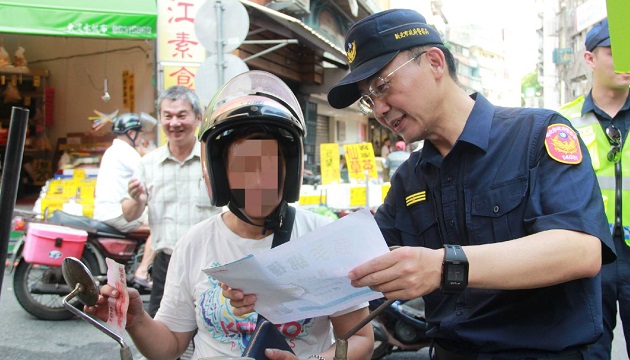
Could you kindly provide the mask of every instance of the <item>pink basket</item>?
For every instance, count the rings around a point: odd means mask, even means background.
[[[36,223],[31,223],[28,228],[23,253],[24,259],[29,263],[60,267],[64,258],[71,256],[80,259],[88,236],[86,231],[61,226]]]

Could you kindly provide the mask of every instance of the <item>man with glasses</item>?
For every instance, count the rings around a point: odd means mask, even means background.
[[[437,32],[427,24],[423,16],[412,10],[394,9],[375,14],[354,24],[347,34],[345,44],[351,71],[329,91],[328,100],[334,108],[344,108],[358,101],[359,109],[402,137],[406,143],[425,140],[423,150],[412,154],[391,179],[391,188],[375,217],[388,244],[399,247],[350,271],[348,275],[355,287],[368,286],[389,298],[408,299],[424,296],[428,325],[427,335],[432,336],[435,359],[583,359],[588,347],[602,334],[599,272],[602,263],[615,260],[614,249],[604,214],[599,187],[585,146],[567,119],[550,110],[495,107],[480,94],[469,95],[458,84],[454,59]]]
[[[630,74],[616,74],[614,70],[608,23],[607,18],[593,27],[586,35],[584,60],[592,70],[592,90],[587,94],[562,107],[559,111],[571,120],[586,144],[601,188],[606,212],[617,253],[617,261],[602,267],[602,290],[604,335],[589,350],[592,359],[610,359],[613,334],[617,317],[617,300],[621,320],[624,325],[624,333],[628,355],[630,356],[630,195],[630,152],[624,149],[625,142],[630,125],[630,99],[629,94]]]

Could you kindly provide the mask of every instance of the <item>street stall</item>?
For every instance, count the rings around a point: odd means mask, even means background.
[[[18,106],[30,109],[30,114],[18,198],[50,191],[78,196],[72,181],[67,189],[59,190],[58,183],[70,179],[82,182],[96,176],[101,155],[111,143],[113,135],[92,130],[95,122],[117,112],[141,112],[154,113],[155,83],[155,40],[157,32],[157,6],[155,0],[89,2],[78,0],[0,0],[0,156],[4,157],[7,142],[3,136],[8,128],[10,107]],[[72,172],[74,168],[85,168],[76,179]],[[81,194],[90,187],[83,184]],[[82,196],[80,201],[90,201]]]
[[[321,168],[321,184],[313,185],[303,185],[300,193],[299,206],[311,209],[326,215],[327,210],[340,217],[361,208],[369,208],[374,211],[382,204],[391,184],[382,180],[382,175],[377,171],[376,160],[371,143],[343,144],[344,156],[339,155],[339,145],[334,143],[320,144]]]

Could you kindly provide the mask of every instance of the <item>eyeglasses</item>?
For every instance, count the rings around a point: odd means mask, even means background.
[[[391,87],[391,78],[394,73],[406,65],[415,60],[425,53],[427,51],[423,51],[410,59],[395,69],[383,78],[379,76],[371,81],[367,91],[370,93],[362,95],[359,99],[358,104],[359,109],[363,114],[368,115],[374,111],[375,104],[371,97],[372,95],[380,99],[381,98],[387,95]]]
[[[607,155],[608,161],[615,163],[619,162],[621,159],[622,137],[620,130],[611,124],[605,131],[611,145],[611,147]]]

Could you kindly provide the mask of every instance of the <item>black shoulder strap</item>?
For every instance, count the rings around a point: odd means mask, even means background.
[[[288,205],[285,213],[285,217],[282,222],[281,226],[274,234],[272,244],[272,248],[273,248],[289,241],[291,235],[293,224],[295,219],[296,209],[293,207]],[[260,314],[258,314],[257,327],[262,321],[267,320]]]
[[[293,225],[295,218],[296,208],[287,205],[286,213],[285,218],[280,227],[274,234],[272,244],[272,248],[280,245],[290,240]]]

